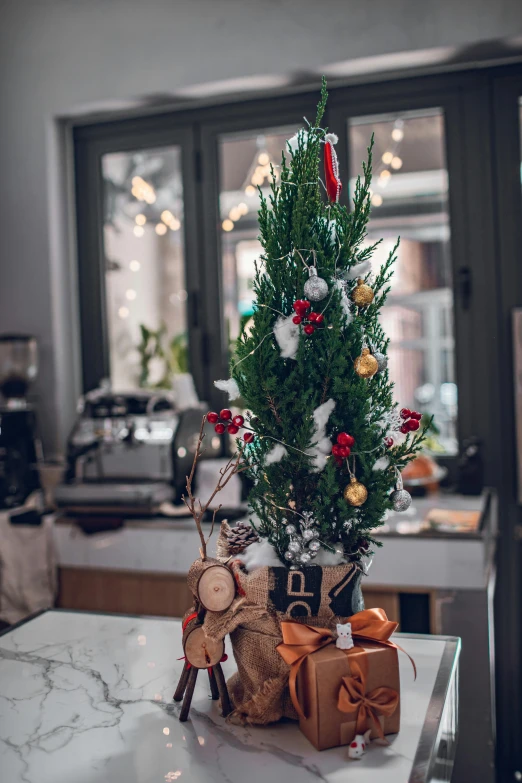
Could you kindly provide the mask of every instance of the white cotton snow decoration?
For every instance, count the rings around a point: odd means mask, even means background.
[[[301,129],[292,137],[288,140],[287,144],[290,149],[292,155],[297,151],[300,137],[303,139],[305,146],[308,138],[308,133],[305,129]]]
[[[341,307],[343,311],[344,316],[345,326],[351,323],[353,319],[353,315],[350,304],[350,300],[348,298],[342,281],[336,280],[334,284],[337,289],[341,292]]]
[[[386,470],[389,466],[390,460],[388,456],[383,456],[376,460],[373,466],[372,470],[377,472],[378,471],[382,471]]]
[[[281,567],[282,563],[278,556],[274,547],[267,539],[262,539],[251,544],[239,555],[235,558],[242,562],[246,568],[247,572],[251,572],[259,568],[267,566],[272,567]]]
[[[229,396],[230,401],[234,400],[240,397],[240,391],[236,381],[232,378],[226,380],[218,380],[214,382],[215,387],[222,391],[227,392]]]
[[[312,446],[306,450],[306,453],[312,457],[312,472],[319,472],[324,469],[329,455],[331,454],[332,444],[330,440],[326,435],[326,427],[330,416],[335,406],[335,400],[330,399],[315,409],[313,414],[314,422],[314,431],[312,435]]]
[[[331,551],[321,548],[313,562],[314,565],[323,566],[332,566],[341,564],[345,562],[345,559],[341,553]]]
[[[358,278],[364,278],[371,270],[371,260],[366,260],[352,267],[342,274],[343,278],[348,281],[354,280]]]
[[[292,320],[295,314],[292,314],[286,317],[280,316],[277,320],[273,329],[276,340],[280,348],[280,354],[282,358],[286,358],[295,359],[299,344],[299,325],[294,324]]]
[[[286,448],[282,444],[276,443],[273,447],[267,454],[265,458],[265,464],[268,465],[280,462],[288,453]]]

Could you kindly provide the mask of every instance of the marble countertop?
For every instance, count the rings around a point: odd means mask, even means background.
[[[232,726],[220,717],[216,703],[209,700],[208,677],[199,675],[189,721],[181,725],[177,718],[181,706],[171,700],[182,666],[180,621],[50,610],[0,636],[0,771],[4,783],[103,783],[171,783],[176,780],[194,783],[267,783],[307,783],[311,781],[370,783],[407,783],[415,763],[418,774],[419,757],[435,739],[449,679],[458,654],[458,641],[440,637],[401,637],[398,642],[415,658],[419,674],[415,684],[407,656],[400,655],[402,701],[402,728],[387,748],[373,744],[360,762],[348,761],[346,747],[316,752],[292,721],[262,728]],[[223,666],[228,677],[235,668],[232,655]]]

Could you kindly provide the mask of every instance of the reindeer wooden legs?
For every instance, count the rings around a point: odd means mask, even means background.
[[[209,678],[211,694],[213,700],[221,699],[222,712],[223,716],[228,715],[232,709],[222,669],[220,663],[224,655],[224,642],[211,640],[205,636],[198,612],[194,612],[185,619],[183,626],[183,645],[185,656],[185,664],[173,698],[178,702],[184,699],[179,717],[180,722],[187,721],[197,677],[200,670],[207,670]]]
[[[183,702],[179,717],[179,721],[183,722],[188,719],[190,707],[198,674],[200,670],[196,667],[185,662],[184,668],[174,695],[174,700],[180,702],[183,698]],[[213,700],[221,699],[222,716],[226,717],[230,713],[232,709],[224,676],[220,663],[219,662],[213,666],[207,669],[209,678],[212,697]]]

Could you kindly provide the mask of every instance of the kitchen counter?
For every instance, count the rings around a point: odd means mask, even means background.
[[[5,783],[105,783],[171,783],[176,780],[194,783],[267,783],[306,783],[310,781],[364,783],[415,783],[450,780],[457,725],[456,681],[460,643],[456,638],[397,635],[397,641],[415,659],[419,675],[415,683],[408,658],[399,653],[402,696],[402,729],[386,748],[373,743],[361,761],[348,762],[346,747],[316,752],[292,721],[261,728],[232,726],[220,717],[216,703],[209,700],[208,678],[199,674],[189,721],[181,725],[177,719],[180,707],[171,698],[182,668],[180,621],[50,610],[5,633],[0,640],[0,767]],[[226,677],[235,670],[232,655],[224,665]]]
[[[365,581],[366,585],[424,587],[435,589],[483,589],[487,580],[489,541],[495,534],[494,512],[488,514],[487,521],[478,533],[460,534],[418,534],[417,530],[428,511],[435,507],[486,512],[491,505],[486,496],[477,498],[454,495],[442,495],[425,498],[414,498],[411,508],[404,514],[390,514],[384,529],[375,535],[385,543],[385,550],[378,551]],[[72,521],[62,517],[55,524],[54,537],[59,565],[68,568],[120,569],[129,571],[186,575],[189,564],[199,556],[199,538],[192,518],[127,519],[120,529],[86,536]],[[218,532],[217,526],[209,546],[209,553],[214,554]]]

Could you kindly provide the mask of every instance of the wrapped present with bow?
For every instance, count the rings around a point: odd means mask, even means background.
[[[363,610],[349,618],[353,643],[350,649],[340,649],[336,644],[336,635],[328,629],[308,626],[298,622],[282,622],[283,641],[276,649],[290,667],[289,684],[291,698],[299,717],[300,729],[318,750],[351,743],[355,736],[371,729],[371,738],[384,739],[385,735],[398,733],[400,726],[400,685],[398,659],[398,646],[389,639],[399,624],[389,621],[383,609]]]

